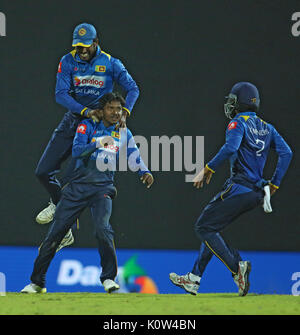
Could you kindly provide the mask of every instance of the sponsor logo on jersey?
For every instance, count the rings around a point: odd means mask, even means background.
[[[237,125],[237,123],[238,122],[234,121],[229,124],[227,129],[230,130],[235,129]]]
[[[99,76],[75,76],[74,79],[74,84],[76,87],[87,86],[91,86],[97,88],[101,88],[105,87],[105,77]]]
[[[85,124],[80,124],[77,129],[77,133],[85,134],[87,127]]]

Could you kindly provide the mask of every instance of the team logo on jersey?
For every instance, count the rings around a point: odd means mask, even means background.
[[[78,33],[80,36],[84,36],[86,33],[86,29],[82,28],[78,31]]]
[[[105,77],[99,76],[75,76],[74,79],[74,84],[76,87],[85,86],[91,86],[97,88],[101,88],[105,87]]]
[[[234,121],[229,124],[227,129],[230,130],[235,129],[237,125],[237,123],[238,122]]]
[[[58,66],[58,71],[56,72],[60,73],[63,71],[61,69],[62,63],[61,61]]]
[[[106,70],[106,66],[102,65],[96,65],[95,67],[95,71],[98,72],[105,72]]]
[[[86,132],[87,126],[84,124],[80,124],[77,129],[77,133],[85,134]]]

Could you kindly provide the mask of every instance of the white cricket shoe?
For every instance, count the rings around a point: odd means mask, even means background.
[[[251,263],[248,261],[241,261],[239,263],[239,267],[238,272],[237,274],[233,276],[234,281],[238,287],[238,295],[240,296],[244,296],[248,293],[250,285],[249,279],[249,275],[251,270]]]
[[[21,293],[27,293],[31,294],[40,293],[46,293],[46,288],[42,288],[39,286],[33,283],[31,283],[27,285],[21,290]]]
[[[56,207],[56,206],[50,199],[49,205],[38,214],[36,218],[36,222],[40,224],[46,224],[52,221],[55,213]]]
[[[56,250],[56,252],[57,252],[64,247],[71,245],[74,241],[74,236],[73,238],[72,230],[70,229],[65,236]]]
[[[187,292],[193,295],[196,295],[198,291],[200,284],[200,277],[189,272],[185,275],[181,275],[183,276],[178,275],[175,273],[171,273],[170,272],[169,277],[172,283],[177,286],[184,289]]]
[[[104,288],[106,292],[111,293],[114,291],[119,289],[120,287],[117,283],[110,279],[106,279],[103,283]]]

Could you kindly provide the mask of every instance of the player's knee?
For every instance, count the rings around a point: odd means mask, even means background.
[[[204,220],[203,220],[201,216],[196,222],[194,226],[194,230],[198,238],[200,238],[200,240],[205,240],[206,235],[210,232],[209,228]]]
[[[101,241],[101,243],[110,243],[110,242],[113,238],[113,232],[111,228],[104,226],[96,228],[94,234],[98,241]]]

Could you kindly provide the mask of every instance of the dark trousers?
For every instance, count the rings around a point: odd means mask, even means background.
[[[34,263],[34,268],[31,277],[31,281],[41,287],[45,287],[45,279],[46,273],[51,262],[61,241],[73,224],[75,219],[78,218],[85,208],[90,207],[92,219],[94,226],[94,233],[98,243],[98,249],[101,261],[102,272],[100,278],[101,282],[107,279],[114,279],[117,274],[117,261],[113,238],[114,233],[109,222],[112,210],[112,200],[116,193],[116,189],[112,184],[106,185],[98,185],[72,182],[63,189],[61,198],[57,206],[53,222],[45,239],[40,247],[38,256]]]
[[[53,133],[39,161],[35,171],[36,176],[48,192],[54,204],[57,204],[61,196],[61,184],[56,176],[60,171],[62,163],[71,155],[74,136],[80,119],[69,112],[67,112],[63,119]],[[65,174],[64,180],[62,181],[62,185],[65,185],[68,181],[71,174],[75,166],[75,160],[71,158]]]
[[[262,201],[264,194],[261,189],[249,189],[242,185],[233,183],[226,183],[222,191],[215,196],[204,209],[195,224],[195,230],[196,234],[202,242],[198,257],[191,272],[202,277],[204,270],[211,259],[213,255],[217,256],[234,275],[238,272],[239,261],[242,260],[238,251],[227,244],[219,233],[237,218],[244,213],[251,210],[263,202]]]

